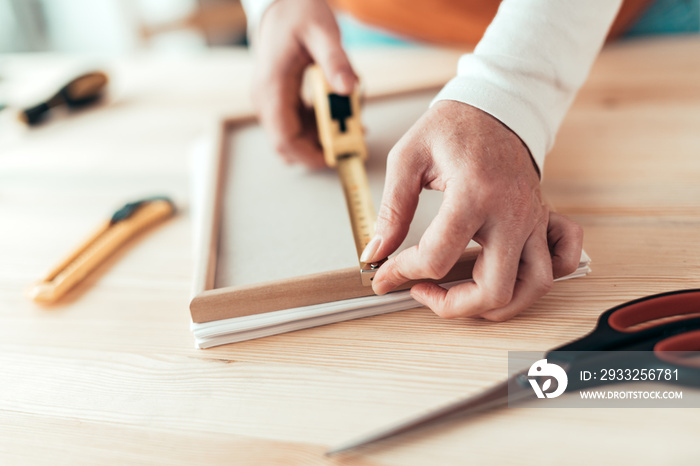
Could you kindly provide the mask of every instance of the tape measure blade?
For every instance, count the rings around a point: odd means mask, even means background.
[[[357,252],[359,258],[374,234],[376,215],[364,163],[358,154],[339,158],[336,166],[345,196],[346,201]]]

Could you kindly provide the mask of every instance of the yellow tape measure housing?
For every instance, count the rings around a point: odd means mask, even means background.
[[[374,234],[376,216],[364,162],[368,156],[360,114],[360,99],[357,90],[348,96],[342,96],[334,93],[328,84],[319,66],[312,66],[309,70],[313,91],[313,98],[318,130],[326,164],[337,169],[344,192],[357,252],[358,260]],[[368,264],[360,260],[360,274],[363,285],[369,286],[380,263]]]
[[[360,99],[357,91],[348,96],[342,96],[334,93],[328,84],[319,66],[313,65],[308,71],[312,86],[314,107],[318,129],[319,137],[323,150],[325,162],[330,167],[335,167],[337,162],[338,158],[352,154],[357,154],[362,161],[366,160],[368,156],[360,114]]]

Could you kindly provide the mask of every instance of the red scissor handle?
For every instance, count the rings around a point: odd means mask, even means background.
[[[651,296],[627,303],[622,306],[612,310],[608,316],[607,323],[615,330],[622,332],[630,331],[630,327],[643,323],[663,318],[691,314],[700,314],[700,289],[678,291]]]
[[[595,329],[587,335],[553,350],[548,354],[560,352],[624,350],[631,351],[652,351],[656,344],[669,340],[662,347],[671,348],[675,351],[689,351],[689,343],[695,344],[700,332],[700,318],[690,314],[700,314],[700,289],[676,291],[645,297],[616,306],[601,315]],[[686,316],[671,322],[661,322],[641,328],[633,328],[637,325],[675,316]],[[669,339],[677,334],[678,338]],[[681,338],[680,334],[689,335]],[[668,349],[659,351],[672,351]]]

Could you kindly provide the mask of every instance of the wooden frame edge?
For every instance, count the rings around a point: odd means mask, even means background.
[[[215,145],[211,150],[216,153],[210,156],[210,162],[206,168],[205,181],[207,188],[204,193],[204,199],[201,207],[203,211],[200,218],[201,223],[200,228],[202,239],[196,250],[193,292],[193,299],[214,287],[221,214],[221,195],[223,188],[223,166],[229,146],[227,136],[229,131],[238,124],[249,123],[255,120],[254,115],[242,115],[240,116],[226,117],[217,121],[212,130]]]
[[[294,308],[319,304],[328,302],[370,296],[374,295],[372,288],[363,285],[356,266],[332,271],[273,281],[208,290],[196,295],[189,305],[193,322],[201,323],[223,319],[270,312],[286,308]],[[481,249],[477,247],[468,249],[463,253],[459,260],[446,276],[439,280],[429,280],[435,283],[446,283],[470,278],[477,257]],[[406,290],[418,282],[407,282],[395,291]]]

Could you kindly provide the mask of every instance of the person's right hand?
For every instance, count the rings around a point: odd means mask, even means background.
[[[364,262],[376,262],[392,254],[403,242],[407,234],[423,188],[444,191],[442,203],[433,220],[417,244],[388,259],[377,271],[372,286],[376,294],[384,294],[409,281],[420,281],[411,287],[411,297],[444,318],[479,317],[494,321],[507,320],[526,309],[552,288],[553,279],[576,271],[581,256],[583,233],[579,225],[563,216],[551,212],[543,201],[538,172],[525,143],[509,128],[492,115],[460,101],[440,100],[430,107],[388,154],[385,190],[376,223],[376,234],[361,256]],[[472,239],[483,247],[474,265],[471,281],[447,289],[426,280],[442,279],[456,263]]]
[[[313,111],[305,107],[300,97],[300,89],[305,69],[314,62],[319,65],[334,92],[341,95],[350,95],[357,79],[341,43],[339,28],[332,12],[324,0],[276,0],[264,14],[252,43],[256,58],[256,68],[253,98],[262,126],[266,129],[277,152],[289,163],[300,162],[311,168],[319,168],[325,165],[319,143]]]

